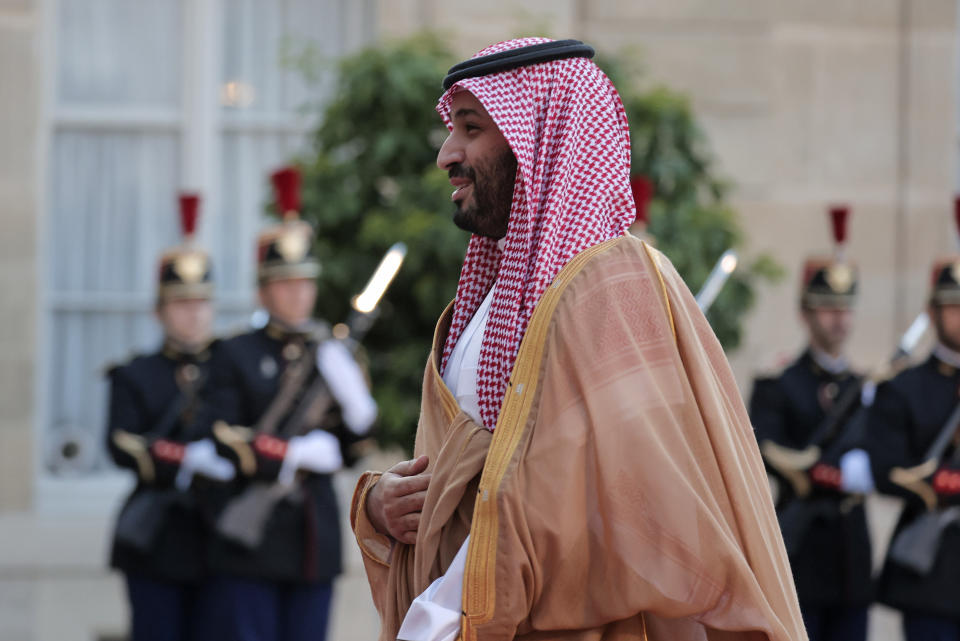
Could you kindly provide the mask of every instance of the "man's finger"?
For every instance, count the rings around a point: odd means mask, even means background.
[[[387,472],[406,477],[419,474],[426,470],[429,460],[426,455],[422,455],[414,459],[400,462],[391,467]]]
[[[424,473],[414,476],[395,479],[390,484],[390,494],[398,497],[426,490],[429,486],[432,475]]]
[[[407,532],[412,532],[415,534],[419,526],[421,516],[421,512],[416,512],[407,514],[394,520],[392,523],[391,529],[394,534],[395,538],[399,538],[396,534],[402,535]]]
[[[418,528],[420,519],[420,512],[415,513],[409,513],[405,515],[391,518],[389,522],[389,531],[391,535],[398,539],[406,532],[413,531],[415,532]]]
[[[422,474],[411,477],[402,477],[387,473],[381,479],[380,483],[383,488],[383,492],[384,502],[390,503],[395,499],[406,495],[425,490],[429,486],[431,474]]]
[[[418,513],[421,511],[426,499],[426,491],[420,491],[402,497],[398,499],[394,507],[398,515],[404,515],[412,513]]]
[[[398,537],[395,537],[399,542],[410,545],[415,545],[417,536],[417,531],[409,531],[402,534]]]
[[[411,494],[392,498],[384,507],[385,518],[391,523],[391,529],[396,529],[396,523],[402,518],[408,515],[420,512],[425,502],[426,494],[425,490]]]

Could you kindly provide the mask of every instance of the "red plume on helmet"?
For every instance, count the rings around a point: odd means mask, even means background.
[[[271,181],[274,187],[276,203],[282,218],[293,218],[297,216],[300,209],[300,172],[296,167],[288,166],[275,171],[271,176]]]
[[[830,207],[829,213],[831,218],[833,235],[835,243],[839,246],[844,245],[847,239],[847,232],[850,209],[848,205],[835,205]]]
[[[199,213],[200,195],[194,192],[181,192],[179,196],[179,200],[181,227],[183,235],[185,239],[191,239],[195,233]]]
[[[178,195],[180,221],[183,238],[181,243],[164,251],[160,257],[157,274],[157,298],[158,304],[166,301],[188,299],[210,299],[213,294],[213,286],[211,260],[208,253],[195,245],[194,240],[198,222],[201,197],[199,193],[191,191],[181,191]]]
[[[649,224],[649,205],[654,193],[654,184],[648,177],[641,175],[636,175],[631,178],[630,183],[632,193],[635,201],[636,211],[636,215],[635,222],[645,225]]]
[[[853,305],[858,287],[858,270],[856,265],[847,261],[845,255],[846,245],[848,238],[848,225],[850,213],[850,206],[843,204],[830,205],[828,211],[835,248],[833,257],[813,256],[805,260],[802,274],[801,297],[801,305],[805,308],[848,308]]]
[[[829,212],[831,220],[833,238],[835,243],[835,251],[837,260],[842,261],[846,243],[848,236],[848,224],[850,212],[850,206],[843,204],[841,205],[834,205],[830,207]]]
[[[957,238],[960,243],[960,195],[955,195],[954,200],[954,218],[957,229],[958,234]]]

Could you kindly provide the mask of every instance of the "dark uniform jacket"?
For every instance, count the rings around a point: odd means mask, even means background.
[[[862,500],[838,492],[818,489],[815,485],[804,506],[813,516],[790,557],[799,599],[804,606],[861,606],[870,603],[873,593],[870,542]],[[750,415],[760,444],[767,440],[798,451],[804,449],[823,422],[834,402],[846,393],[855,393],[862,379],[849,371],[833,374],[819,367],[808,350],[777,377],[756,380],[750,404]],[[860,436],[853,437],[848,433],[832,446],[825,447],[823,463],[838,467],[840,455],[861,445]],[[787,483],[781,482],[778,516],[794,499]]]
[[[907,499],[893,537],[925,511],[924,504],[915,494],[890,481],[890,471],[895,467],[910,467],[921,464],[925,453],[937,437],[959,400],[960,371],[932,356],[926,362],[902,372],[892,380],[880,386],[870,413],[870,439],[869,448],[876,486],[879,491]],[[879,583],[879,600],[895,608],[954,618],[960,617],[960,529],[953,525],[944,533],[932,572],[927,577],[922,577],[887,558]],[[949,448],[946,457],[953,453]]]
[[[209,560],[212,571],[220,574],[283,582],[307,582],[328,581],[341,572],[341,542],[339,514],[331,475],[300,472],[298,497],[281,501],[269,516],[260,547],[251,549],[217,534],[212,537]],[[225,342],[214,364],[208,398],[212,418],[234,426],[255,427],[280,390],[280,382],[288,364],[300,358],[306,350],[317,351],[317,336],[288,333],[271,324],[264,328],[234,337]],[[273,436],[281,441],[313,429],[326,429],[339,437],[345,453],[354,440],[344,426],[335,402],[323,417],[316,417],[292,431],[288,421],[296,412],[299,398],[278,422]],[[228,501],[234,500],[253,484],[269,484],[276,480],[283,456],[269,456],[270,445],[254,448],[256,456],[256,474],[249,478],[239,471]],[[236,452],[218,441],[218,452],[239,464]],[[315,366],[300,392],[304,391],[320,374]],[[221,513],[227,502],[216,507]]]
[[[109,370],[110,388],[109,416],[106,436],[109,453],[117,465],[138,472],[137,485],[120,511],[120,520],[132,515],[145,522],[155,519],[156,527],[145,546],[129,544],[115,532],[111,554],[111,566],[128,573],[161,580],[194,581],[202,577],[204,570],[204,524],[199,507],[191,494],[180,492],[174,488],[174,479],[179,468],[173,457],[164,455],[164,443],[186,443],[210,435],[197,424],[199,409],[199,391],[208,379],[210,362],[219,345],[214,342],[207,350],[195,355],[182,354],[168,346],[156,353],[135,358],[128,364]],[[119,446],[130,434],[139,436],[142,446]],[[131,511],[147,506],[152,514],[130,515]],[[143,464],[149,468],[145,477]]]

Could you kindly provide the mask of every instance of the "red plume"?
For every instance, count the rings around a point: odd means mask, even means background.
[[[292,166],[288,166],[276,171],[271,175],[271,179],[275,192],[276,201],[280,214],[285,217],[291,212],[295,213],[300,211],[300,174],[298,169]]]
[[[182,232],[185,238],[189,238],[193,236],[195,232],[199,212],[200,194],[192,192],[182,192],[179,196],[179,202]]]
[[[636,175],[630,179],[630,184],[636,207],[636,216],[635,221],[646,225],[649,221],[649,204],[652,199],[654,191],[654,184],[650,179],[642,175]]]
[[[830,207],[830,213],[832,225],[833,236],[835,241],[838,246],[842,246],[847,240],[847,224],[850,211],[849,207],[845,205],[838,205]]]
[[[956,195],[954,199],[954,214],[956,225],[957,225],[958,233],[960,233],[960,195]]]

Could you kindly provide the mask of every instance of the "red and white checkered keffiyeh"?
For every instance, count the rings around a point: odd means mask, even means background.
[[[502,253],[494,240],[474,235],[470,241],[458,285],[451,327],[444,347],[443,369],[460,336],[495,280],[495,289],[479,359],[477,387],[481,417],[486,428],[493,431],[522,338],[536,306],[551,281],[574,256],[592,246],[624,234],[636,215],[630,184],[630,147],[628,123],[621,99],[609,78],[588,58],[571,58],[541,63],[484,76],[459,80],[440,98],[437,109],[450,129],[451,95],[460,90],[470,91],[483,105],[505,137],[517,160],[518,168],[507,232]],[[524,38],[495,44],[478,52],[475,57],[550,41],[546,38]]]

